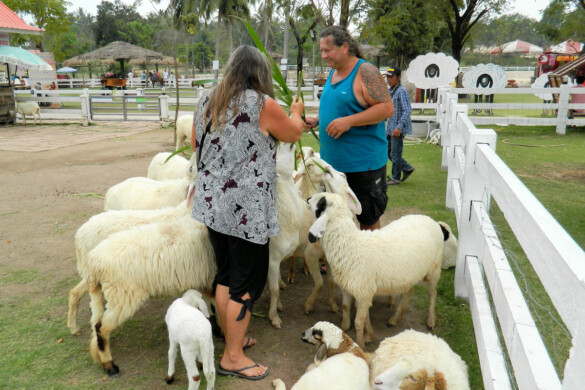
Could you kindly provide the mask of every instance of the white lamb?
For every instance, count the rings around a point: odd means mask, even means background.
[[[166,180],[160,181],[144,177],[133,177],[113,186],[106,192],[104,202],[104,210],[143,209],[154,209],[178,205],[182,201],[186,199],[189,185],[189,180],[185,177],[181,179]]]
[[[147,177],[151,179],[158,180],[183,179],[186,175],[186,171],[189,161],[180,155],[175,155],[166,161],[172,153],[166,152],[162,152],[156,154],[151,161],[147,173]]]
[[[183,201],[179,206],[150,210],[111,210],[93,216],[78,229],[75,235],[75,244],[77,268],[81,281],[70,291],[69,296],[68,326],[72,334],[81,334],[77,319],[79,302],[82,297],[89,287],[89,280],[92,268],[92,264],[88,262],[87,256],[90,251],[102,241],[112,234],[125,230],[129,230],[138,226],[158,222],[170,221],[190,214],[191,208],[187,206],[187,202]]]
[[[187,372],[189,385],[188,390],[195,390],[199,389],[201,379],[197,366],[197,362],[202,363],[207,385],[207,390],[214,390],[215,380],[214,349],[211,324],[208,319],[210,315],[206,302],[202,298],[202,294],[195,290],[187,290],[182,297],[175,300],[168,309],[165,318],[169,335],[169,349],[168,353],[169,363],[168,373],[165,379],[167,384],[171,384],[174,380],[176,358],[179,347]]]
[[[347,330],[350,325],[349,311],[352,297],[356,299],[357,313],[355,318],[356,340],[361,347],[373,339],[373,331],[369,319],[369,308],[375,295],[401,295],[401,300],[395,314],[389,321],[389,325],[397,325],[401,319],[413,290],[414,285],[421,281],[426,284],[429,296],[429,311],[427,325],[432,330],[435,325],[435,312],[436,286],[440,277],[443,252],[443,243],[449,236],[442,226],[427,216],[419,215],[407,215],[378,230],[372,231],[361,231],[354,223],[351,212],[342,198],[338,194],[322,193],[316,195],[309,200],[309,205],[317,219],[310,230],[310,241],[321,238],[321,242],[329,263],[331,274],[343,293],[343,312],[342,329]]]
[[[320,366],[312,368],[305,372],[291,388],[293,390],[307,390],[324,389],[347,390],[370,390],[368,365],[364,360],[350,353],[344,353],[334,356],[323,362]],[[287,390],[284,382],[280,379],[275,379],[272,383],[275,390]]]
[[[215,262],[213,249],[210,243],[207,227],[188,216],[183,216],[168,222],[152,223],[110,235],[89,252],[87,261],[92,265],[89,288],[92,314],[91,320],[92,332],[90,351],[94,360],[100,363],[109,375],[119,375],[119,369],[113,362],[110,349],[110,337],[112,332],[128,319],[151,297],[177,296],[189,289],[205,291],[210,290],[217,270]]]
[[[16,112],[20,114],[22,118],[25,126],[26,124],[26,116],[29,115],[33,117],[36,126],[37,120],[38,115],[39,124],[42,124],[41,119],[40,112],[40,108],[37,102],[31,101],[17,103]]]
[[[344,390],[370,390],[369,377],[368,356],[352,339],[339,328],[331,323],[324,321],[320,321],[302,333],[301,339],[305,342],[318,346],[314,361],[307,369],[305,373],[291,389],[296,390],[329,389]],[[272,384],[276,390],[285,390],[285,386],[282,380],[276,379]]]
[[[191,142],[194,115],[182,115],[177,119],[176,124],[176,146],[175,150],[178,150],[183,147],[185,141]]]
[[[371,364],[371,382],[376,390],[416,389],[435,390],[469,390],[469,385],[467,367],[465,363],[449,346],[445,341],[433,335],[410,330],[406,330],[392,337],[387,338],[381,342],[374,354]]]

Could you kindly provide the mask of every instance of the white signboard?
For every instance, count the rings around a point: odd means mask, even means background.
[[[213,70],[219,70],[219,60],[213,60]]]

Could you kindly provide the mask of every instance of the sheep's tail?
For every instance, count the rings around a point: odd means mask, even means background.
[[[286,390],[286,387],[284,383],[281,379],[276,379],[272,381],[272,385],[274,389],[275,390]]]
[[[452,235],[451,230],[448,224],[444,222],[440,221],[437,223],[440,225],[443,235],[445,243],[450,237]]]

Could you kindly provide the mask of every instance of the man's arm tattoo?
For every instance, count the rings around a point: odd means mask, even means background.
[[[387,87],[382,76],[377,68],[370,64],[365,64],[359,68],[360,73],[362,80],[362,82],[370,98],[375,101],[379,103],[386,102],[390,101],[390,95]]]

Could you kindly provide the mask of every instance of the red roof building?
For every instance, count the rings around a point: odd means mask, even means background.
[[[42,35],[44,30],[30,25],[28,24],[14,12],[8,8],[5,4],[0,1],[0,33],[15,33],[19,34]]]

